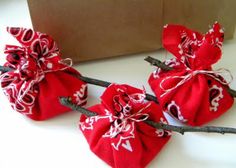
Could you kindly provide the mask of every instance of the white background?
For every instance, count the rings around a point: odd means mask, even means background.
[[[72,112],[59,116],[47,121],[39,122],[32,121],[20,114],[12,110],[6,98],[1,91],[0,98],[0,168],[14,168],[18,167],[23,168],[84,168],[104,168],[109,167],[92,153],[89,148],[84,137],[78,128],[78,122],[80,114],[76,112]],[[150,168],[190,168],[236,168],[236,135],[226,135],[199,133],[187,133],[183,136],[177,133],[173,133],[171,140],[161,152],[149,165]],[[78,64],[76,67],[83,75],[119,83],[126,83],[141,88],[145,86],[147,91],[151,93],[150,89],[147,83],[148,76],[155,69],[143,61],[144,56],[150,55],[160,59],[164,59],[167,53],[162,50],[155,52],[115,58]],[[0,0],[0,64],[4,62],[3,48],[6,43],[11,44],[16,44],[16,41],[6,33],[5,26],[11,26],[32,27],[27,5],[26,0]],[[236,68],[235,64],[236,48],[236,39],[232,40],[226,41],[224,45],[224,51],[222,59],[215,66],[215,68],[224,67],[229,69],[234,77],[236,77]],[[235,106],[220,118],[208,124],[208,125],[236,127],[236,107]],[[89,85],[89,99],[88,106],[95,104],[99,101],[99,97],[104,90],[103,88]],[[232,88],[236,89],[236,79],[231,84]],[[174,121],[169,119],[171,124],[176,124]]]

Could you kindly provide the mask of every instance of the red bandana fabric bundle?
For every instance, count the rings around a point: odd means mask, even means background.
[[[179,25],[168,25],[164,27],[163,36],[163,42],[164,48],[173,54],[175,58],[165,61],[165,64],[173,68],[173,70],[167,71],[162,70],[159,68],[150,75],[149,82],[150,86],[155,93],[164,111],[167,112],[180,121],[186,124],[194,126],[204,124],[218,117],[227,111],[232,105],[234,100],[227,91],[228,87],[228,83],[219,74],[227,70],[223,69],[214,71],[211,66],[219,60],[222,54],[221,48],[222,46],[224,34],[218,23],[215,23],[211,29],[204,35]]]
[[[101,103],[90,107],[89,110],[97,113],[97,116],[87,117],[82,114],[80,121],[80,127],[92,151],[100,158],[112,167],[117,168],[143,168],[157,155],[170,138],[170,132],[156,129],[143,122],[148,119],[157,122],[167,123],[167,122],[159,106],[153,102],[145,102],[145,95],[142,90],[126,85],[111,84],[106,90],[101,97]]]
[[[60,104],[59,100],[59,96],[70,96],[77,105],[83,105],[86,103],[87,93],[87,84],[75,77],[80,75],[78,72],[66,64],[65,61],[60,58],[61,54],[54,40],[48,35],[28,29],[20,28],[8,28],[7,31],[17,39],[22,46],[6,45],[5,51],[7,61],[4,66],[11,68],[13,71],[6,72],[1,75],[1,85],[11,104],[13,109],[35,120],[44,120],[55,116],[65,112],[70,111],[70,109]]]

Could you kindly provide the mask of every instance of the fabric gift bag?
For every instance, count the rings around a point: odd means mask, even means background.
[[[82,114],[80,121],[80,128],[88,142],[92,151],[100,158],[112,167],[117,168],[143,168],[157,155],[170,138],[170,132],[153,128],[144,122],[146,119],[156,122],[160,122],[167,123],[167,122],[159,106],[153,102],[145,102],[145,94],[142,90],[126,85],[111,84],[105,91],[101,97],[101,103],[90,107],[89,110],[97,113],[97,116],[87,117]]]
[[[173,70],[167,71],[158,68],[150,75],[149,84],[156,95],[164,111],[168,113],[183,123],[194,126],[204,124],[218,117],[227,111],[232,105],[234,101],[233,97],[228,92],[228,82],[220,75],[225,72],[230,73],[225,69],[212,70],[212,65],[220,59],[222,54],[221,50],[224,36],[224,33],[219,24],[215,23],[211,29],[204,35],[180,25],[165,25],[163,32],[163,47],[176,57],[164,62],[167,65],[173,68]]]
[[[6,45],[5,52],[7,61],[4,66],[12,69],[12,70],[1,74],[0,78],[1,85],[5,94],[8,98],[14,110],[19,112],[34,120],[45,120],[68,111],[70,111],[70,109],[60,104],[59,99],[60,96],[70,96],[77,105],[83,105],[86,103],[87,93],[87,84],[78,79],[79,73],[65,62],[72,60],[62,60],[60,52],[54,40],[46,34],[23,28],[7,28],[7,31],[17,39],[21,46],[10,45]]]

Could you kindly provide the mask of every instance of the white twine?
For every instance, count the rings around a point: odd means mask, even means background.
[[[131,125],[128,121],[131,120],[133,122],[141,122],[147,120],[149,116],[150,115],[146,113],[142,113],[142,111],[148,108],[151,104],[150,102],[149,104],[140,110],[138,112],[128,116],[126,116],[121,112],[119,117],[114,117],[117,119],[115,119],[112,131],[109,135],[110,138],[112,138],[116,137],[119,133],[123,132],[127,132],[130,129]],[[139,118],[141,119],[136,119]]]
[[[144,85],[143,87],[143,93],[136,93],[128,95],[128,96],[133,102],[137,103],[141,103],[145,100],[146,96],[146,91]]]
[[[59,69],[53,70],[47,70],[43,71],[42,69],[38,72],[35,74],[36,78],[30,81],[28,84],[25,80],[18,92],[16,90],[16,97],[15,97],[18,101],[22,102],[24,97],[28,92],[33,91],[33,86],[43,80],[44,77],[46,73],[52,72],[61,71],[65,70],[73,65],[72,59],[68,58],[64,59],[61,60],[57,62],[59,63],[67,66]],[[6,78],[4,77],[8,76],[8,73],[3,73],[5,74],[0,75],[0,81],[2,82],[6,82],[11,81],[13,82],[15,79],[16,78],[12,79]],[[15,71],[15,72],[20,73],[20,70],[18,68],[25,68],[27,69],[29,62],[30,61],[26,61],[26,63],[20,67],[19,66]],[[12,83],[10,84],[10,85],[2,89],[6,89],[10,87],[11,87]],[[41,67],[38,60],[37,65],[38,63],[38,67]],[[46,59],[42,59],[42,62],[46,61],[44,60]],[[69,61],[69,63],[65,62],[68,61]],[[13,85],[15,85],[14,83]],[[27,84],[27,87],[26,85]]]
[[[196,70],[191,72],[186,75],[180,76],[169,76],[163,79],[160,83],[160,88],[165,92],[159,97],[162,97],[187,82],[195,76],[199,74],[203,74],[209,76],[213,78],[219,82],[224,85],[228,85],[232,82],[233,78],[233,77],[229,70],[224,68],[220,68],[220,69],[210,71],[208,70]],[[163,83],[170,79],[181,79],[175,86],[168,88],[164,88]],[[230,79],[228,83],[226,80],[222,80],[217,76],[221,76],[219,75],[222,74],[225,73],[229,74],[230,78]]]

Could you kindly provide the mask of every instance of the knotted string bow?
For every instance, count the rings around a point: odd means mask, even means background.
[[[143,113],[143,111],[149,107],[150,103],[145,106],[137,112],[133,112],[134,108],[133,110],[132,104],[143,103],[145,99],[145,93],[138,93],[127,95],[122,89],[118,89],[118,90],[121,94],[114,96],[113,101],[115,110],[118,114],[113,116],[112,124],[109,131],[103,136],[113,138],[117,136],[118,134],[122,133],[126,133],[131,134],[132,131],[134,126],[134,122],[141,122],[147,120],[149,116],[147,113]]]
[[[12,106],[15,110],[26,114],[30,114],[34,105],[35,99],[38,92],[37,84],[45,78],[45,74],[48,73],[67,69],[68,67],[72,66],[72,61],[69,59],[62,60],[60,57],[61,55],[59,50],[54,40],[49,36],[43,33],[37,32],[30,29],[20,28],[7,28],[7,31],[17,39],[21,46],[10,45],[6,45],[5,52],[7,61],[4,66],[11,68],[13,70],[2,74],[0,77],[0,81],[4,92],[8,97]],[[69,64],[65,62],[69,60]]]
[[[206,75],[211,77],[219,82],[224,85],[228,85],[232,81],[233,77],[229,70],[223,68],[216,70],[212,70],[211,65],[218,61],[222,55],[222,51],[221,51],[224,34],[223,30],[221,29],[219,24],[216,22],[210,30],[205,35],[201,35],[200,33],[193,31],[182,26],[168,25],[164,27],[163,36],[163,42],[164,48],[173,54],[184,69],[186,75],[171,75],[163,78],[160,83],[160,88],[165,92],[159,97],[162,97],[168,93],[174,90],[187,82],[195,76],[201,74]],[[172,87],[168,87],[164,86],[165,82],[174,79],[179,79],[176,85]],[[230,77],[230,81],[225,81],[220,75],[224,73],[228,73]]]
[[[159,96],[162,97],[169,93],[170,92],[176,89],[190,80],[195,76],[201,74],[206,75],[210,77],[211,77],[219,82],[224,85],[228,85],[232,82],[233,78],[233,77],[229,70],[224,68],[221,68],[217,70],[199,70],[191,71],[190,69],[186,75],[180,76],[169,76],[164,78],[160,83],[160,88],[165,92]],[[180,81],[178,81],[176,85],[168,88],[165,88],[165,87],[164,83],[169,80],[173,80],[171,79],[180,79]],[[229,75],[230,79],[231,80],[227,81],[222,78],[221,79],[221,74],[225,73],[223,74],[227,73]]]

